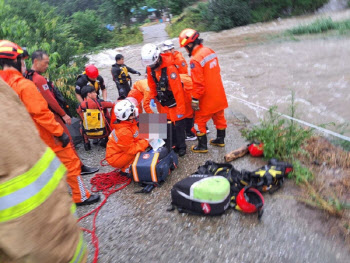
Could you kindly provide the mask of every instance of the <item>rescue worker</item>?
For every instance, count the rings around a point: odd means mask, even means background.
[[[128,97],[132,97],[136,99],[138,103],[139,114],[140,113],[142,113],[144,108],[146,113],[152,114],[153,112],[151,108],[150,107],[150,97],[149,99],[150,94],[150,90],[148,86],[148,80],[146,79],[142,79],[144,80],[139,80],[134,83],[133,87],[130,92],[129,91]]]
[[[181,79],[181,80],[184,85],[184,89],[186,97],[186,104],[189,104],[189,107],[187,107],[192,114],[187,118],[185,118],[185,122],[186,130],[185,128],[186,136],[186,140],[195,140],[197,139],[196,135],[192,132],[192,130],[194,123],[194,113],[191,107],[191,102],[192,80],[189,79],[191,79],[188,75],[188,66],[186,61],[181,52],[175,50],[175,46],[171,40],[167,40],[161,43],[162,51],[164,53],[170,53],[173,55],[175,64],[178,69]]]
[[[4,150],[0,151],[0,163],[1,167],[0,180],[0,262],[5,263],[14,262],[18,263],[37,262],[78,262],[82,263],[87,262],[87,250],[81,230],[77,223],[77,219],[72,213],[76,208],[67,192],[65,177],[66,170],[54,153],[40,138],[34,124],[25,108],[17,95],[0,77],[0,109],[4,114],[1,119],[0,127],[1,131],[0,142]],[[21,89],[26,83],[19,80],[16,84]],[[2,53],[3,46],[0,46],[0,53]]]
[[[227,126],[224,114],[224,109],[228,107],[226,96],[221,77],[219,64],[216,53],[202,44],[203,40],[199,38],[199,33],[195,30],[187,28],[183,30],[179,36],[179,40],[180,46],[185,48],[191,58],[190,62],[191,76],[193,82],[192,99],[192,107],[195,112],[195,117],[194,122],[197,127],[198,146],[192,146],[192,152],[204,153],[208,152],[206,130],[206,123],[211,119],[212,119],[217,130],[217,138],[209,141],[211,145],[223,147],[224,145],[225,131]]]
[[[0,74],[3,80],[9,84],[12,89],[16,92],[32,118],[36,126],[43,141],[55,152],[57,156],[66,167],[68,171],[67,178],[67,182],[71,188],[73,201],[78,205],[88,205],[99,201],[100,195],[90,195],[90,193],[86,188],[80,175],[81,171],[80,161],[69,143],[69,136],[65,133],[63,128],[59,123],[55,121],[54,115],[49,109],[47,103],[33,82],[22,77],[26,70],[23,54],[23,49],[16,44],[6,40],[0,40],[0,65],[3,69]]]
[[[111,72],[113,79],[116,84],[119,93],[119,97],[123,97],[123,98],[127,97],[130,90],[131,82],[131,78],[129,73],[137,74],[141,77],[141,73],[129,67],[124,64],[124,56],[121,54],[116,54],[115,59],[116,63],[112,65]]]
[[[141,51],[142,63],[146,66],[148,78],[148,84],[150,88],[150,98],[155,99],[165,108],[168,110],[169,117],[173,124],[175,124],[175,132],[176,130],[175,139],[176,139],[175,146],[175,150],[179,156],[183,156],[186,154],[185,131],[185,119],[187,116],[188,111],[186,111],[185,96],[178,70],[174,64],[172,53],[160,53],[160,49],[154,44],[147,44],[142,47]]]
[[[89,85],[93,86],[96,90],[97,94],[97,98],[99,98],[100,91],[101,89],[103,101],[107,101],[107,91],[105,86],[104,79],[99,75],[99,71],[98,70],[95,66],[91,64],[92,65],[87,65],[84,72],[80,75],[77,78],[75,91],[77,99],[80,103],[82,103],[84,98],[81,95],[81,90],[84,86]]]
[[[171,40],[167,40],[163,42],[162,41],[161,48],[163,53],[172,53],[172,54],[174,58],[174,62],[177,68],[178,68],[179,74],[188,74],[188,67],[187,63],[185,59],[180,51],[175,50],[175,47],[172,41]]]
[[[75,150],[75,147],[69,131],[66,124],[71,125],[71,118],[61,107],[57,101],[53,93],[50,88],[51,82],[41,75],[47,71],[49,64],[49,57],[46,52],[41,50],[36,50],[31,56],[32,62],[32,66],[31,70],[27,71],[25,75],[29,79],[33,81],[44,98],[47,102],[50,110],[54,113],[55,120],[63,127],[64,131],[69,137],[72,148],[79,159],[81,167],[81,175],[96,173],[99,169],[96,167],[89,167],[83,164]]]
[[[130,167],[135,158],[137,153],[145,151],[149,145],[147,140],[139,138],[139,130],[136,119],[138,116],[138,112],[137,108],[133,103],[126,99],[117,102],[114,108],[114,112],[117,120],[114,124],[115,129],[112,132],[109,137],[106,150],[106,161],[112,166],[119,169],[126,175],[131,172]]]
[[[114,104],[111,102],[100,100],[97,99],[97,93],[94,87],[87,85],[81,90],[81,93],[84,98],[84,100],[80,105],[77,110],[78,114],[84,122],[84,111],[87,109],[98,109],[103,112],[109,109],[113,108]],[[84,142],[84,146],[85,150],[91,150],[91,145],[86,135],[85,137],[83,133]],[[109,133],[105,135],[106,137],[102,139],[102,141],[99,145],[106,147],[107,142]],[[108,125],[108,124],[110,120],[109,114],[108,116],[103,115],[105,119],[105,125]],[[109,130],[108,126],[106,128],[109,132]]]

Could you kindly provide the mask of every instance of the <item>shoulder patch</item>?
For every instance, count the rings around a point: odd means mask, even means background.
[[[177,75],[177,74],[173,72],[173,73],[170,74],[170,78],[172,79],[176,79]]]
[[[48,90],[49,88],[48,84],[46,84],[42,85],[42,86],[44,90]]]
[[[190,66],[191,69],[195,68],[195,64],[193,63],[191,63]]]
[[[81,87],[77,85],[76,84],[76,89],[79,90],[81,89]]]
[[[180,64],[184,67],[186,66],[186,63],[184,61]]]

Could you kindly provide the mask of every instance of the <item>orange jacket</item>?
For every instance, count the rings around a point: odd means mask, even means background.
[[[192,97],[199,100],[199,106],[200,110],[195,113],[202,115],[207,115],[215,113],[228,107],[226,96],[222,81],[220,72],[220,68],[217,57],[216,53],[212,50],[200,44],[193,49],[192,55],[190,63],[191,73],[193,84]]]
[[[49,110],[48,105],[46,101],[40,93],[37,88],[35,84],[31,81],[24,78],[20,72],[16,70],[8,69],[9,70],[0,71],[0,75],[4,81],[8,83],[17,94],[25,106],[27,110],[31,116],[39,132],[40,136],[45,143],[55,152],[63,149],[60,142],[53,136],[61,136],[64,131],[63,127],[56,121],[53,113]]]
[[[146,79],[142,79],[144,80],[139,80],[134,83],[133,87],[130,92],[129,91],[128,97],[134,97],[139,103],[138,108],[139,106],[139,113],[143,113],[142,105],[143,103],[143,107],[146,113],[153,113],[153,112],[150,107],[150,89],[148,86],[148,80]]]
[[[145,151],[149,144],[147,140],[141,139],[139,137],[139,131],[136,121],[121,121],[120,123],[114,124],[115,129],[109,136],[109,140],[107,144],[106,153],[106,159],[109,164],[114,167],[118,168],[122,168],[130,165],[138,152]]]
[[[177,51],[174,51],[173,55],[174,59],[174,62],[178,69],[180,75],[181,74],[188,74],[188,66],[186,61],[181,52]]]
[[[187,74],[180,74],[180,77],[183,84],[183,88],[185,93],[186,113],[185,115],[187,118],[192,117],[193,117],[193,112],[194,114],[191,104],[192,98],[191,94],[192,94],[193,87],[193,83],[191,77]]]
[[[168,109],[178,115],[185,115],[186,113],[185,100],[185,96],[181,81],[178,70],[174,64],[173,56],[170,52],[165,54],[161,54],[162,64],[155,71],[156,77],[158,81],[161,76],[161,72],[162,68],[167,68],[167,72],[169,89],[172,91],[176,102],[176,106]],[[156,86],[157,86],[151,74],[151,69],[148,65],[147,69],[148,81],[148,85],[150,89],[150,98],[156,98],[157,94]],[[172,121],[176,121],[173,118]]]

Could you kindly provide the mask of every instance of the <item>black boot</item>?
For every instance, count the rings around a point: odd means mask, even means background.
[[[88,205],[98,202],[100,200],[100,196],[97,194],[91,194],[91,196],[89,198],[82,202],[78,203],[76,203],[77,206],[81,206]]]
[[[210,140],[210,144],[215,146],[224,147],[225,145],[224,141],[225,135],[225,129],[217,129],[217,137],[216,139],[212,139]]]
[[[89,141],[86,143],[84,143],[84,147],[85,151],[90,151],[91,149],[91,145]]]
[[[186,139],[185,130],[185,121],[184,119],[175,122],[175,132],[176,144],[175,142],[176,147],[178,150],[178,154],[180,157],[185,155],[186,153],[186,148],[185,137]]]
[[[81,175],[83,175],[95,173],[99,171],[99,168],[95,167],[90,167],[83,165],[81,167]]]
[[[208,152],[207,143],[207,138],[206,134],[202,133],[204,134],[197,134],[198,144],[197,146],[192,146],[191,149],[193,152],[198,153],[206,153]]]

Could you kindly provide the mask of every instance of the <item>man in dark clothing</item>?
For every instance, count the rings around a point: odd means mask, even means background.
[[[102,92],[102,96],[104,101],[108,100],[107,99],[107,91],[104,83],[104,79],[100,76],[97,68],[93,65],[89,65],[85,67],[85,72],[84,70],[83,74],[79,75],[76,82],[76,86],[75,90],[77,99],[80,103],[82,103],[84,99],[81,94],[81,90],[84,86],[89,85],[93,86],[95,89],[97,93],[97,98],[99,98],[100,89]]]
[[[112,72],[113,79],[116,83],[119,94],[119,97],[127,97],[130,90],[131,78],[129,74],[129,72],[135,74],[141,75],[141,73],[129,67],[124,64],[124,59],[123,55],[119,54],[117,54],[115,58],[116,62],[116,63],[112,65],[111,74]]]

